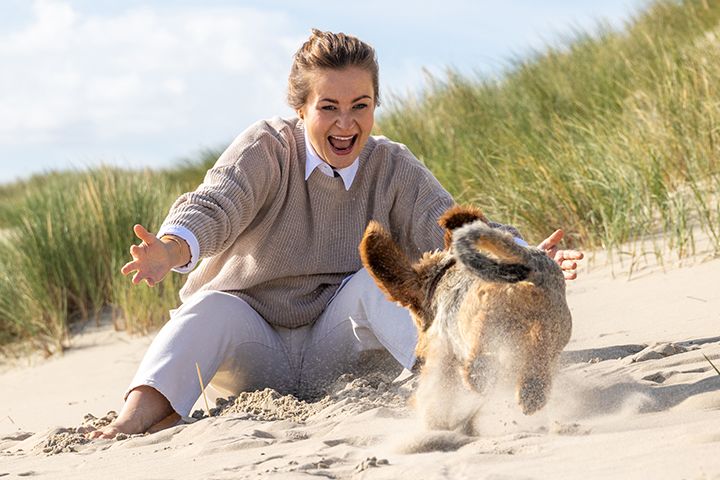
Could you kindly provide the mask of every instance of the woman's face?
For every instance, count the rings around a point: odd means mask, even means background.
[[[366,142],[373,127],[375,105],[373,84],[370,72],[357,67],[349,67],[340,70],[324,69],[310,73],[311,91],[305,104],[297,112],[299,117],[303,119],[311,143],[317,154],[327,163],[336,168],[343,168],[348,166],[358,157]]]

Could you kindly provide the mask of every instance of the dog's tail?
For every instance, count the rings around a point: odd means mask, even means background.
[[[478,220],[467,224],[453,231],[453,247],[460,262],[482,279],[491,282],[500,282],[515,283],[527,279],[531,270],[529,261],[530,257],[524,247],[517,245],[510,234],[490,227],[482,221]]]

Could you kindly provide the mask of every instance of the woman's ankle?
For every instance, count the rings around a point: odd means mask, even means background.
[[[154,388],[149,386],[144,385],[135,388],[128,395],[117,419],[110,425],[118,431],[126,434],[143,433],[152,427],[165,419],[175,413],[167,398]]]

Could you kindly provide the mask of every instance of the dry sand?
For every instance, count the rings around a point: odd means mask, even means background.
[[[164,479],[308,478],[439,479],[546,479],[720,479],[720,378],[703,355],[720,367],[720,259],[696,261],[684,266],[643,266],[628,280],[621,265],[604,266],[601,256],[593,267],[583,266],[579,280],[569,285],[568,298],[574,316],[574,336],[565,351],[548,407],[535,415],[525,418],[514,404],[512,394],[500,388],[483,403],[479,437],[468,437],[454,432],[425,431],[407,403],[417,379],[408,376],[397,381],[378,375],[339,379],[329,396],[316,403],[305,403],[269,390],[244,394],[220,407],[222,414],[149,435],[131,436],[122,440],[83,442],[81,432],[110,419],[105,413],[122,405],[120,396],[150,340],[113,332],[110,327],[90,328],[73,339],[74,347],[63,356],[27,365],[25,360],[0,373],[3,408],[0,412],[0,478]],[[100,418],[84,417],[89,412]]]

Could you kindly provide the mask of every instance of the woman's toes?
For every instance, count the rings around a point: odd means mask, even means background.
[[[107,427],[90,432],[86,434],[86,438],[93,439],[113,439],[120,431],[112,425],[107,426]]]

